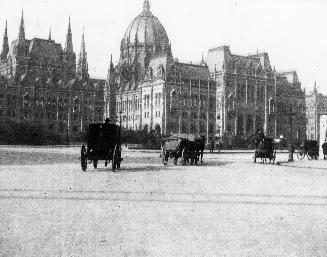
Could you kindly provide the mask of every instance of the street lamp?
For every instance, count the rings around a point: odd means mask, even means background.
[[[294,161],[293,156],[293,143],[292,141],[293,137],[292,133],[293,133],[292,129],[293,123],[293,116],[297,115],[296,114],[296,112],[292,112],[292,107],[290,107],[290,112],[286,114],[289,116],[290,122],[290,133],[289,142],[290,140],[289,145],[289,155],[288,162],[292,162]]]

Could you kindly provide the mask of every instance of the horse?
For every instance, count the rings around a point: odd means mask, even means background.
[[[203,153],[205,148],[205,144],[206,140],[204,135],[201,135],[200,138],[196,139],[195,142],[197,144],[195,144],[197,156],[197,159],[200,160],[201,163],[203,163]]]

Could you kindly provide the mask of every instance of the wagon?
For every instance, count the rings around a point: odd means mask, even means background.
[[[319,148],[318,141],[314,140],[305,140],[301,146],[300,147],[297,153],[297,157],[301,160],[305,158],[306,155],[309,160],[313,160],[313,159],[317,160],[319,156]]]
[[[161,151],[161,155],[162,161],[164,165],[167,165],[168,163],[169,158],[173,160],[175,165],[177,165],[179,157],[180,158],[182,158],[183,164],[185,164],[190,161],[191,165],[196,164],[197,164],[198,160],[198,158],[196,150],[196,144],[195,140],[193,136],[183,135],[174,135],[164,140]]]
[[[81,150],[81,166],[83,171],[87,170],[87,163],[93,163],[93,166],[96,170],[98,163],[98,161],[101,160],[105,161],[105,166],[111,162],[112,170],[120,169],[120,165],[122,160],[121,155],[121,137],[120,128],[117,124],[105,123],[89,124],[87,142],[87,146],[82,145]]]
[[[266,162],[266,159],[269,159],[270,162],[274,163],[276,158],[276,152],[274,144],[274,139],[270,138],[264,138],[257,146],[255,150],[254,159],[254,163],[256,163],[256,159],[259,158],[261,158],[262,162]]]

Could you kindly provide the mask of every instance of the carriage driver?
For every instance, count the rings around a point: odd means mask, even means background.
[[[256,134],[255,137],[255,146],[258,147],[261,142],[265,139],[265,136],[261,129],[258,129]]]

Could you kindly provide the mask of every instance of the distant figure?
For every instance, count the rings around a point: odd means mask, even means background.
[[[326,160],[327,152],[327,139],[325,139],[325,141],[322,145],[323,152],[324,158],[324,160]]]
[[[255,146],[258,147],[261,141],[262,142],[265,138],[265,136],[261,129],[258,129],[255,137]]]
[[[210,147],[210,153],[213,153],[214,152],[215,144],[215,140],[212,140]]]

